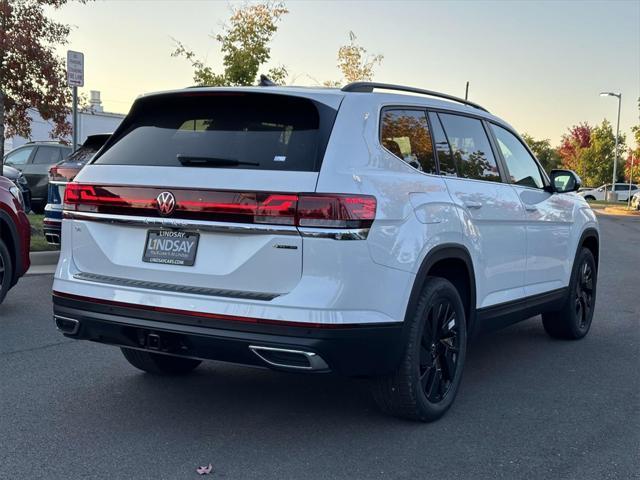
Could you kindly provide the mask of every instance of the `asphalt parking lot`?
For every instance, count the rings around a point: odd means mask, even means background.
[[[596,312],[591,333],[579,342],[554,341],[546,336],[538,317],[476,340],[471,346],[457,402],[445,418],[433,424],[416,424],[380,415],[369,398],[366,382],[326,375],[306,376],[211,363],[184,378],[155,378],[129,367],[117,348],[69,340],[57,333],[51,319],[51,275],[26,276],[0,309],[0,479],[170,479],[211,478],[238,479],[435,479],[524,478],[617,479],[640,478],[640,217],[601,216],[602,240],[601,264]],[[215,471],[208,477],[198,477],[195,467],[212,463]]]

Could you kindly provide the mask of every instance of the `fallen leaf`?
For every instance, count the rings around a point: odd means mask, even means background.
[[[201,475],[207,475],[211,473],[213,469],[212,464],[207,465],[209,466],[201,466],[196,469],[197,473]]]

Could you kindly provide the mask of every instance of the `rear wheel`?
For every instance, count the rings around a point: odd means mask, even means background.
[[[0,241],[0,304],[2,303],[10,287],[13,276],[13,266],[10,254],[5,244],[1,238]]]
[[[465,313],[463,303],[457,290],[448,280],[429,276],[410,321],[407,347],[401,365],[392,374],[374,379],[372,383],[372,392],[378,406],[387,413],[397,416],[426,422],[438,419],[449,409],[453,402],[459,386],[466,354],[466,342],[467,338]]]
[[[139,369],[153,374],[162,375],[177,375],[186,374],[192,371],[200,365],[201,361],[192,359],[143,351],[123,347],[121,349],[124,356],[130,364]]]
[[[589,332],[593,316],[596,296],[597,274],[595,259],[591,251],[583,246],[574,265],[569,290],[569,295],[562,309],[554,312],[549,312],[542,315],[544,329],[551,337],[565,339],[581,339]]]

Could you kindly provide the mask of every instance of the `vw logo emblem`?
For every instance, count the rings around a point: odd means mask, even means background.
[[[170,215],[175,210],[176,203],[174,195],[170,192],[163,192],[158,195],[156,199],[157,205],[158,210],[161,215]]]

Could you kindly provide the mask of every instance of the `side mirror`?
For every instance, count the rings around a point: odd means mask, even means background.
[[[580,177],[572,170],[555,169],[550,172],[552,190],[556,193],[566,193],[578,191],[582,184]]]

